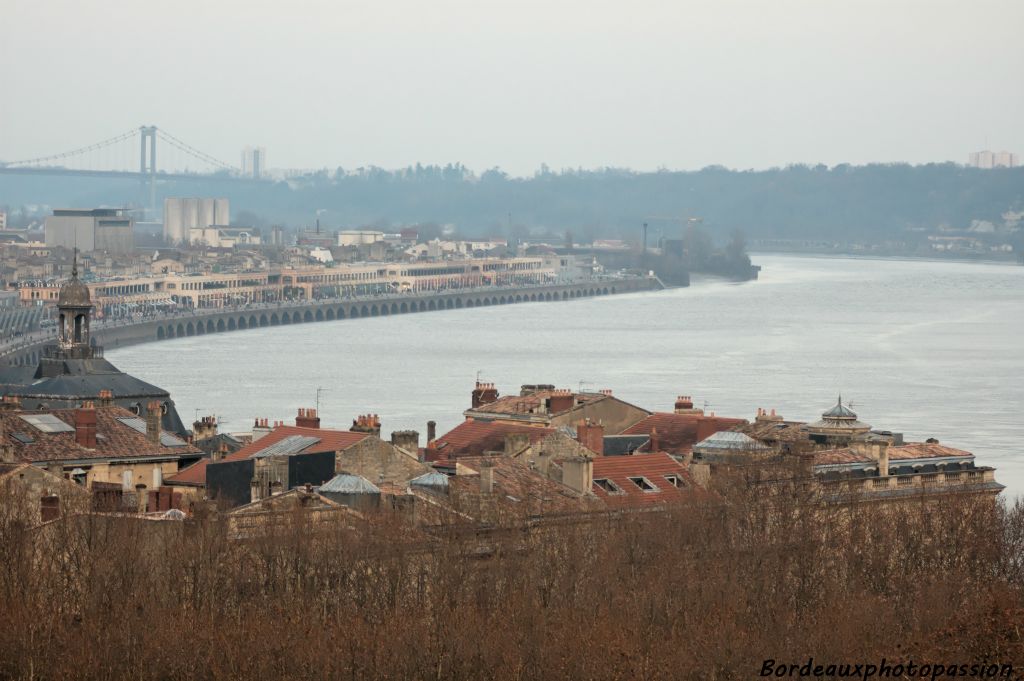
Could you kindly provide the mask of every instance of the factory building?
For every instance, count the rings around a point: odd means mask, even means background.
[[[100,208],[96,209],[55,209],[52,216],[46,218],[44,229],[44,239],[48,247],[76,248],[84,252],[101,251],[113,253],[130,253],[134,247],[134,222],[128,210],[116,208]]]
[[[191,230],[197,228],[201,230],[214,225],[230,225],[229,199],[223,198],[180,198],[168,197],[164,203],[164,224],[163,235],[165,240],[171,244],[189,243]]]

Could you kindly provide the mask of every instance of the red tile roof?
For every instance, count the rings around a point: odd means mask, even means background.
[[[888,454],[890,462],[938,458],[973,458],[973,453],[935,443],[910,443],[905,445],[888,447]],[[848,447],[844,448],[815,452],[814,457],[814,465],[833,465],[863,463],[868,463],[875,461],[867,453]]]
[[[95,410],[96,416],[96,447],[88,448],[77,443],[75,430],[60,432],[45,432],[19,417],[43,414],[52,415],[73,429],[75,425],[75,409],[35,410],[0,410],[0,442],[10,447],[16,460],[30,462],[89,460],[99,461],[126,458],[176,458],[182,455],[196,456],[201,451],[183,441],[183,445],[171,447],[151,442],[145,434],[123,423],[120,419],[139,419],[134,413],[120,406],[97,406]]]
[[[593,458],[593,480],[611,480],[620,491],[609,492],[596,483],[592,486],[594,493],[611,508],[639,508],[703,497],[705,492],[695,484],[684,466],[665,453],[621,456],[601,456]],[[632,481],[630,477],[644,477],[656,490],[645,491]],[[667,475],[678,476],[684,487],[676,487],[668,481]]]
[[[476,507],[476,502],[486,500],[506,513],[529,515],[575,513],[600,510],[603,505],[592,496],[582,495],[511,458],[498,456],[486,458],[493,465],[494,485],[493,492],[488,495],[482,493],[479,472],[485,457],[466,457],[459,460],[462,470],[472,470],[478,474],[461,473],[448,479],[455,507],[462,512],[476,517],[480,509]]]
[[[505,435],[519,433],[523,433],[529,436],[531,444],[555,432],[551,428],[534,427],[499,421],[484,421],[468,420],[436,439],[437,457],[447,459],[468,456],[478,456],[487,452],[504,451]]]
[[[319,438],[319,441],[302,450],[302,454],[342,451],[361,441],[367,437],[368,433],[289,426],[279,426],[261,438],[224,457],[223,462],[244,460],[289,436],[295,435]],[[209,460],[204,459],[165,480],[169,484],[203,486],[206,482],[206,470]]]
[[[699,414],[654,413],[623,431],[623,435],[650,435],[653,429],[657,431],[658,450],[680,455],[691,452],[692,446],[717,432],[730,430],[747,422],[743,419],[712,416]]]

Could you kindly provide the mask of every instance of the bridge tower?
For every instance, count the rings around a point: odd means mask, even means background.
[[[155,181],[157,169],[156,162],[156,148],[157,130],[156,126],[142,126],[139,128],[140,138],[140,173],[143,177],[142,182],[144,187],[146,180],[144,176],[148,175],[150,195],[149,206],[151,213],[155,214],[156,207],[155,186]],[[148,147],[148,158],[147,155],[147,145]]]

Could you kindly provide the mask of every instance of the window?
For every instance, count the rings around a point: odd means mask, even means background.
[[[657,487],[646,478],[642,476],[629,477],[629,480],[640,489],[645,492],[655,492],[659,491]]]
[[[610,494],[624,494],[623,490],[615,483],[608,479],[594,479],[593,484]]]
[[[681,476],[673,474],[668,474],[664,476],[667,482],[674,487],[681,489],[686,487],[686,483]]]

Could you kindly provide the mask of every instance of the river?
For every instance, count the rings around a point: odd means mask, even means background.
[[[292,422],[297,408],[316,406],[317,388],[324,427],[347,427],[358,413],[379,413],[385,434],[394,429],[416,429],[424,438],[426,420],[437,420],[439,434],[460,422],[476,377],[496,383],[502,394],[517,392],[521,383],[547,383],[588,390],[611,388],[617,396],[651,410],[671,410],[676,394],[692,395],[697,405],[722,415],[753,418],[757,407],[774,408],[787,419],[814,420],[842,394],[864,422],[917,439],[936,437],[943,443],[975,452],[978,464],[998,467],[997,478],[1014,495],[1024,494],[1024,267],[996,264],[759,255],[753,261],[763,266],[760,281],[737,284],[697,278],[689,288],[575,300],[455,310],[276,327],[177,339],[107,351],[107,357],[123,370],[169,390],[186,422],[198,414],[217,414],[227,431],[248,431],[255,416]]]

